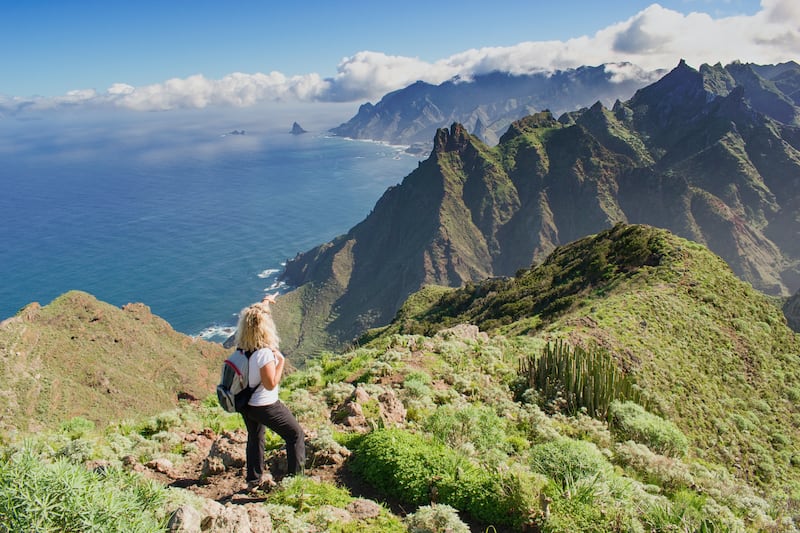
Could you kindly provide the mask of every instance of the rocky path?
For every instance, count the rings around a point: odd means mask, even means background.
[[[262,503],[267,499],[269,486],[253,493],[247,491],[245,480],[245,453],[247,437],[245,429],[226,431],[218,434],[210,429],[180,434],[184,449],[192,449],[177,465],[166,459],[156,459],[140,465],[131,455],[123,460],[126,466],[165,486],[188,490],[205,502],[201,511],[185,506],[175,511],[169,531],[192,532],[251,531],[272,532],[271,519]],[[330,439],[319,439],[313,430],[306,428],[306,464],[305,475],[317,481],[325,481],[346,487],[356,499],[343,512],[342,520],[358,520],[374,518],[382,509],[373,499],[370,489],[348,475],[346,465],[350,452]],[[340,430],[364,432],[370,427],[361,407],[372,399],[359,387],[351,397],[330,415]],[[375,398],[380,406],[380,415],[386,425],[398,425],[405,419],[405,409],[393,391],[389,390]],[[265,462],[273,482],[278,482],[287,474],[286,453],[283,448],[266,453]]]

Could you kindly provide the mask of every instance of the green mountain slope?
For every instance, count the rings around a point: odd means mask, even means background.
[[[398,313],[398,317],[383,333],[433,333],[456,324],[471,322],[487,332],[509,336],[523,335],[546,339],[563,338],[576,345],[604,347],[615,354],[617,364],[636,379],[658,412],[676,423],[695,444],[700,458],[726,465],[732,473],[749,480],[778,485],[800,480],[800,457],[796,445],[800,440],[800,337],[789,329],[779,307],[769,298],[735,277],[727,265],[704,247],[653,227],[621,225],[555,250],[541,265],[519,273],[515,278],[491,280],[436,295],[426,307],[422,296]]]
[[[34,304],[28,305],[15,316],[0,323],[0,374],[3,384],[0,393],[0,429],[7,431],[57,427],[63,421],[78,416],[100,423],[157,413],[177,404],[179,392],[204,398],[218,381],[220,364],[227,352],[221,345],[193,339],[174,331],[167,322],[151,314],[149,308],[141,304],[128,304],[121,309],[99,301],[85,293],[74,291],[63,295],[44,307]]]
[[[610,229],[557,248],[536,267],[519,271],[513,278],[484,280],[458,289],[429,285],[406,300],[393,322],[362,337],[360,347],[341,353],[321,353],[282,381],[281,398],[302,424],[307,436],[306,476],[287,478],[254,495],[243,491],[245,435],[240,415],[223,413],[213,395],[147,419],[114,424],[95,432],[85,420],[73,419],[54,432],[23,433],[0,447],[0,529],[109,530],[163,530],[170,515],[209,531],[229,531],[232,523],[277,531],[333,531],[394,532],[426,530],[571,533],[711,531],[790,533],[800,525],[800,337],[787,328],[776,300],[756,291],[703,246],[649,226],[619,224]],[[139,304],[116,310],[82,293],[70,293],[45,308],[30,307],[1,329],[7,347],[9,327],[30,346],[80,340],[85,351],[106,337],[123,340],[134,354],[146,346],[171,351],[173,333]],[[266,461],[272,475],[281,478],[286,462],[281,439],[268,431]],[[63,374],[77,380],[85,374],[76,357]],[[606,395],[620,379],[634,385]],[[588,391],[577,404],[569,403],[575,391]],[[599,396],[608,402],[603,409],[590,411]],[[145,390],[138,379],[120,386]],[[63,408],[64,417],[78,411]]]
[[[783,106],[795,104],[779,87],[791,88],[791,82],[780,85],[763,76],[790,78],[800,67],[793,63],[769,71],[752,65],[704,66],[697,71],[682,62],[665,77],[609,109],[600,104],[556,118],[546,110],[513,123],[495,148],[489,148],[457,124],[438,131],[430,158],[378,201],[372,213],[349,233],[290,260],[282,278],[298,289],[280,301],[278,314],[287,349],[304,356],[324,347],[340,346],[366,328],[387,323],[407,296],[427,283],[454,286],[492,276],[508,276],[539,261],[557,247],[620,222],[647,224],[667,229],[706,246],[724,259],[737,275],[768,294],[788,296],[800,286],[800,130]]]

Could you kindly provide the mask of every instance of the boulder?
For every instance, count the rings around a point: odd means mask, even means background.
[[[202,517],[201,513],[189,505],[183,505],[173,512],[167,524],[167,531],[171,533],[199,533],[202,531],[201,527]]]

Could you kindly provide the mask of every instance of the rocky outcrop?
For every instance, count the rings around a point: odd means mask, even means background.
[[[262,503],[253,503],[237,504],[229,503],[223,505],[213,500],[205,499],[202,509],[198,510],[190,505],[184,505],[175,510],[170,517],[166,530],[173,533],[248,533],[254,532],[269,533],[273,531],[271,517]]]
[[[384,427],[399,427],[404,424],[406,417],[406,410],[403,404],[392,389],[386,389],[373,396],[359,385],[347,400],[337,409],[332,412],[331,417],[334,422],[362,432],[366,432],[375,427],[379,423]]]
[[[202,473],[203,478],[224,473],[227,469],[242,468],[246,463],[246,456],[245,452],[247,439],[246,433],[240,431],[238,432],[226,432],[214,441],[207,457],[203,462]]]
[[[300,126],[297,122],[294,122],[292,127],[291,132],[294,135],[298,135],[303,134],[308,132]]]

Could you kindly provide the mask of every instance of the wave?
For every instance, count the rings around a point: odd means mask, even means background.
[[[260,278],[265,279],[263,278],[268,278],[281,271],[279,270],[281,269],[266,269],[256,275]]]
[[[201,338],[205,340],[219,342],[224,341],[231,337],[235,332],[237,326],[232,326],[212,325],[202,330],[202,331],[193,337],[197,338]]]
[[[283,281],[276,281],[268,287],[264,289],[264,292],[271,292],[276,290],[280,293],[285,293],[288,289],[288,285]]]

